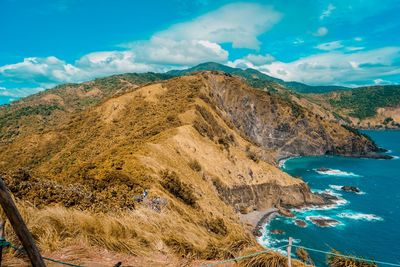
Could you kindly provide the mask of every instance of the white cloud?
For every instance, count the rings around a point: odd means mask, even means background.
[[[313,33],[314,36],[320,37],[324,36],[328,34],[328,29],[325,27],[319,27],[316,32]]]
[[[361,37],[355,37],[354,40],[358,42],[364,41],[363,40],[363,38]]]
[[[378,78],[379,79],[374,79],[373,81],[375,85],[384,85],[393,84],[389,81],[388,81]]]
[[[337,9],[336,8],[333,4],[330,3],[326,9],[324,10],[320,16],[320,20],[326,19],[325,18],[330,16],[333,10]]]
[[[288,81],[297,81],[309,84],[341,84],[348,85],[360,83],[367,84],[373,82],[373,80],[400,74],[400,69],[396,65],[400,60],[400,47],[387,47],[366,51],[361,51],[353,53],[345,53],[337,51],[331,51],[302,58],[288,63],[277,61],[267,64],[253,67],[269,75]],[[241,62],[242,65],[246,63]]]
[[[130,51],[104,51],[102,52],[94,52],[86,55],[79,59],[75,64],[81,71],[83,75],[88,78],[92,78],[106,75],[122,73],[131,72],[147,72],[155,69],[149,64],[143,63],[139,63],[135,61],[135,55]]]
[[[272,62],[276,59],[271,55],[269,54],[261,55],[250,54],[246,56],[245,59],[257,66],[267,64]]]
[[[28,95],[39,92],[44,90],[45,89],[40,87],[30,88],[10,88],[0,87],[0,96],[4,97],[17,98],[28,96]]]
[[[316,46],[315,48],[319,49],[320,50],[329,51],[339,49],[344,47],[341,41],[331,41],[333,42],[324,43]]]
[[[353,46],[350,46],[346,47],[346,50],[349,51],[356,51],[363,50],[366,48],[364,47],[359,47]]]
[[[154,36],[166,39],[177,40],[207,40],[214,43],[232,43],[234,48],[242,48],[259,49],[259,41],[257,37],[268,30],[280,20],[282,15],[271,7],[252,3],[232,3],[224,6],[214,11],[198,17],[191,21],[177,24],[164,31],[158,33]]]
[[[63,61],[53,56],[42,58],[34,57],[26,58],[21,62],[14,64],[5,65],[0,67],[0,77],[8,80],[14,82],[27,82],[36,83],[40,85],[47,84],[63,82],[70,82],[75,80],[75,75],[79,74],[79,69],[74,66]]]
[[[159,37],[152,37],[149,41],[139,42],[131,44],[132,51],[134,51],[137,61],[155,64],[180,65],[192,65],[201,63],[207,61],[225,62],[228,58],[228,52],[222,48],[219,44],[205,40],[180,40],[178,41],[171,39]]]

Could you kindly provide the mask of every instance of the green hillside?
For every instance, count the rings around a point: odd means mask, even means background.
[[[343,109],[351,110],[348,115],[358,118],[362,119],[374,116],[378,108],[383,107],[394,107],[400,105],[400,85],[393,85],[391,86],[378,86],[364,87],[356,88],[350,91],[342,93],[337,97],[330,99],[330,104],[334,107],[340,110]]]

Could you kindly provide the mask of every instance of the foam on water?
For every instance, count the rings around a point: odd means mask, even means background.
[[[375,221],[383,221],[383,218],[378,216],[374,214],[368,214],[352,212],[344,212],[337,215],[338,217],[350,219],[355,220]]]
[[[338,169],[329,169],[325,171],[323,171],[319,169],[312,169],[319,174],[324,175],[331,176],[348,177],[361,177],[360,175],[350,172],[342,171]]]

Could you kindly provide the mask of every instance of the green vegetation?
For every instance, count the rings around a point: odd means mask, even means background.
[[[376,115],[377,108],[382,107],[394,107],[400,104],[400,86],[373,86],[371,87],[362,87],[354,89],[352,91],[343,93],[336,99],[331,99],[330,102],[331,105],[336,108],[345,110],[350,109],[349,115],[357,118],[364,119]]]
[[[0,115],[0,128],[2,128],[6,125],[10,125],[12,124],[23,117],[28,116],[40,115],[41,116],[47,116],[51,115],[53,111],[58,110],[62,110],[63,108],[57,105],[48,105],[38,104],[40,105],[22,107],[22,108],[16,110],[12,110],[9,105],[7,106],[4,113]]]

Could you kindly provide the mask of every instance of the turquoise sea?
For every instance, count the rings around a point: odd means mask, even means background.
[[[362,159],[330,156],[293,158],[288,160],[283,164],[282,169],[292,175],[302,177],[314,191],[323,191],[337,196],[341,199],[335,206],[316,209],[294,210],[297,219],[302,219],[307,223],[307,227],[303,228],[294,224],[294,219],[278,216],[265,226],[264,235],[259,239],[265,246],[279,247],[286,243],[289,236],[293,237],[296,244],[325,251],[329,251],[333,248],[342,252],[382,261],[400,264],[400,159],[400,131],[365,131],[379,146],[389,150],[387,154],[394,156],[393,160]],[[330,218],[339,221],[340,224],[324,228],[316,226],[309,219],[314,216]],[[317,266],[325,266],[325,255],[314,252],[309,252]],[[345,192],[339,189],[344,185],[357,186],[362,192],[358,194]],[[332,174],[318,173],[318,169],[323,167],[335,170]],[[272,229],[282,229],[286,234],[278,235],[269,234]]]

